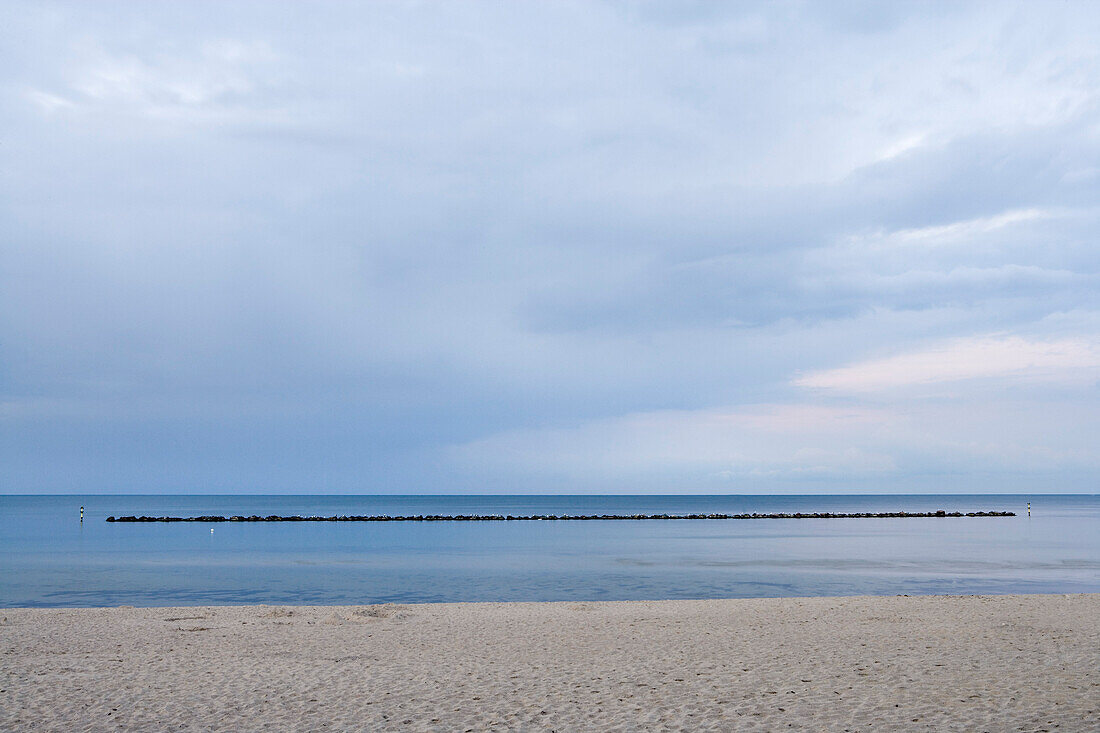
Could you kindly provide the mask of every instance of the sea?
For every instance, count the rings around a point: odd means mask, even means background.
[[[0,607],[174,606],[256,604],[347,604],[510,601],[573,601],[922,594],[1100,593],[1100,495],[982,495],[655,496],[529,495],[436,496],[252,495],[0,495]],[[937,511],[1015,511],[1018,516],[986,518],[829,519],[331,523],[107,523],[108,515],[197,516],[201,515],[648,514]]]

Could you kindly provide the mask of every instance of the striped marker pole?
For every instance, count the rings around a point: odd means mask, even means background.
[[[84,515],[84,508],[82,505],[80,508],[80,522],[83,523]]]

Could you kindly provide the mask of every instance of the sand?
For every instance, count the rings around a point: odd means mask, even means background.
[[[182,730],[458,730],[763,730],[1100,731],[1100,594],[1047,596],[881,597],[529,604],[437,604],[400,606],[59,609],[0,609],[0,730]]]

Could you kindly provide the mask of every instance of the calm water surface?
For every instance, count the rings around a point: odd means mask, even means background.
[[[203,604],[353,604],[387,602],[652,599],[881,594],[1100,592],[1100,495],[850,496],[0,496],[0,606],[198,605]],[[107,524],[107,515],[292,514],[557,514],[741,512],[937,511],[1016,510],[1016,518],[583,522],[167,524]],[[85,523],[78,522],[79,506],[85,506]]]

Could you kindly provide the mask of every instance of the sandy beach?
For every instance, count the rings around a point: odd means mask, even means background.
[[[1100,730],[1100,594],[1082,595],[876,597],[579,603],[442,604],[327,607],[273,606],[0,610],[0,729],[7,731],[192,730],[625,730],[932,730],[987,731]]]

